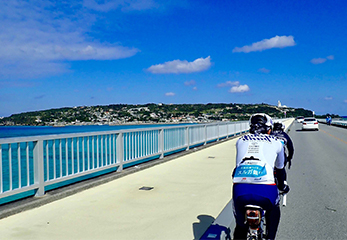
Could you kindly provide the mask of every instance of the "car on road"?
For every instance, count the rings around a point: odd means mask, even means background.
[[[319,126],[318,122],[316,118],[304,118],[302,122],[302,130],[317,130],[317,131],[319,130]]]
[[[304,117],[302,116],[298,116],[296,119],[298,123],[302,123],[304,119]]]

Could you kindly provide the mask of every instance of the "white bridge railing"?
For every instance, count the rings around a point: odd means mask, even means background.
[[[341,126],[343,127],[347,127],[347,121],[345,120],[336,119],[332,119],[331,125]],[[326,119],[318,119],[317,118],[318,122],[322,123],[326,123]]]
[[[178,151],[187,150],[198,145],[202,145],[248,131],[249,127],[248,121],[240,122],[224,122],[208,124],[198,124],[151,128],[140,128],[129,130],[51,135],[0,139],[0,200],[24,193],[31,195],[42,196],[48,190],[77,181],[112,171],[122,171],[122,169],[142,162],[160,158]]]

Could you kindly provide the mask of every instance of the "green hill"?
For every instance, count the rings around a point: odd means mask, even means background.
[[[248,120],[250,115],[256,113],[261,112],[266,113],[275,118],[306,116],[312,116],[314,112],[301,108],[279,107],[266,104],[248,104],[226,103],[190,104],[158,104],[150,103],[139,105],[116,104],[99,106],[81,106],[77,107],[53,109],[16,114],[0,119],[0,125],[38,125],[42,126],[49,125],[76,125],[99,124],[110,124],[169,123],[192,122],[231,121],[240,120]]]

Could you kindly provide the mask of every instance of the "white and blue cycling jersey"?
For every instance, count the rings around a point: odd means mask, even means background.
[[[236,160],[236,167],[233,174],[233,183],[240,183],[263,184],[275,184],[274,173],[274,166],[278,169],[283,169],[285,161],[283,144],[276,136],[265,134],[247,134],[239,139],[236,144],[237,151]]]

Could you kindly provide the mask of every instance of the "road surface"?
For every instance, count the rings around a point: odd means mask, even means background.
[[[293,141],[295,149],[292,168],[287,171],[288,176],[288,180],[291,190],[287,198],[287,207],[283,207],[280,225],[277,235],[277,239],[343,239],[347,237],[346,225],[347,223],[347,129],[320,124],[320,131],[302,131],[300,123],[294,122],[290,129],[289,134]]]

